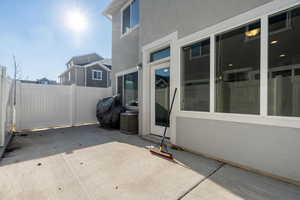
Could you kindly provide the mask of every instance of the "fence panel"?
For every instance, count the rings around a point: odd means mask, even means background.
[[[76,108],[73,110],[75,111],[74,116],[74,123],[76,124],[80,124],[90,122],[90,123],[97,122],[96,115],[96,106],[99,99],[105,98],[111,96],[112,96],[112,89],[110,88],[103,88],[83,87],[76,87],[75,94],[76,99],[75,97],[76,103],[75,101]]]
[[[43,85],[34,84],[18,83],[17,86],[17,105],[16,109],[17,113],[17,130],[41,128],[61,126],[66,126],[71,124],[70,106],[71,100],[71,91],[69,86]]]
[[[4,146],[7,141],[9,134],[12,132],[13,124],[13,82],[10,78],[6,76],[6,68],[0,67],[0,146]]]
[[[17,130],[28,130],[42,128],[60,127],[76,125],[84,123],[91,123],[96,122],[96,117],[95,117],[97,101],[102,98],[110,96],[112,95],[111,88],[91,88],[79,87],[72,85],[73,86],[53,85],[45,85],[22,83],[18,83],[17,92]]]

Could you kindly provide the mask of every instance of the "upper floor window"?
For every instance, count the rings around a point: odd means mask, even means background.
[[[94,70],[93,71],[93,75],[92,79],[95,80],[102,80],[102,71]]]
[[[123,35],[129,32],[135,27],[139,24],[139,0],[132,0],[129,5],[123,9],[122,10],[122,35]]]

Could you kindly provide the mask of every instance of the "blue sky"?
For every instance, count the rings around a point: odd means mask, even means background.
[[[110,0],[1,0],[0,5],[0,65],[7,66],[9,75],[13,75],[13,61],[12,57],[14,53],[19,67],[20,78],[33,80],[44,77],[56,80],[59,74],[63,72],[66,68],[65,64],[72,56],[95,52],[106,58],[111,58],[111,22],[101,14],[104,8],[109,4]],[[65,13],[73,9],[80,9],[85,15],[88,21],[88,25],[86,31],[79,33],[74,32],[66,26]]]

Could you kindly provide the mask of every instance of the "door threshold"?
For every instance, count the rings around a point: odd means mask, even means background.
[[[156,144],[160,144],[162,139],[162,136],[153,134],[149,133],[151,134],[145,135],[140,136],[145,140],[152,142]],[[171,139],[166,137],[165,139],[165,143],[168,145],[169,144],[171,144],[170,140]]]

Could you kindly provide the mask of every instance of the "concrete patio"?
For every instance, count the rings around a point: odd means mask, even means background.
[[[24,133],[15,137],[0,165],[0,200],[20,199],[27,200],[55,199],[68,200],[125,199],[136,200],[147,199],[161,199],[165,200],[186,199],[284,199],[300,199],[300,187],[233,167],[189,153],[180,151],[173,151],[176,161],[172,162],[152,155],[148,152],[147,147],[153,145],[137,136],[131,136],[122,134],[117,131],[105,130],[95,125]]]

